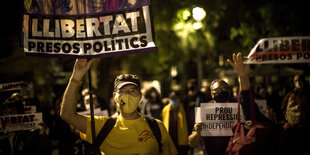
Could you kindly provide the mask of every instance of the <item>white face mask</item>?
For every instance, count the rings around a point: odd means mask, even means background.
[[[140,95],[136,97],[132,96],[133,95],[126,94],[122,96],[119,95],[119,93],[116,93],[114,100],[117,104],[117,105],[120,109],[120,105],[124,104],[123,111],[125,113],[130,113],[134,112],[137,108],[141,98],[141,95]]]

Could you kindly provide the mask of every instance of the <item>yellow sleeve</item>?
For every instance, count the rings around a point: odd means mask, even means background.
[[[171,104],[169,104],[165,106],[162,111],[162,115],[163,121],[162,121],[164,125],[165,126],[167,131],[169,131],[169,122],[170,114]]]
[[[87,124],[87,126],[86,133],[84,133],[80,132],[80,136],[82,140],[85,140],[89,142],[90,143],[92,143],[92,139],[91,124],[91,118],[90,116],[86,116]],[[109,117],[103,116],[94,116],[95,122],[95,131],[96,135],[98,134],[108,118]]]
[[[167,130],[164,125],[160,120],[156,119],[157,122],[161,131],[162,139],[163,155],[178,155],[177,150],[168,132],[167,131]]]

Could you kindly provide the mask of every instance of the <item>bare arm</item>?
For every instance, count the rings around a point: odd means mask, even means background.
[[[83,77],[86,73],[90,67],[93,60],[91,60],[87,62],[87,59],[77,59],[74,66],[72,75],[71,76],[70,80],[64,93],[63,99],[62,101],[60,114],[61,118],[76,129],[84,133],[86,132],[87,126],[86,117],[77,113],[76,111],[78,95],[78,91],[80,86],[81,81]]]
[[[240,91],[245,90],[249,90],[250,86],[249,74],[250,72],[250,65],[248,64],[244,64],[245,59],[242,58],[242,54],[240,52],[237,54],[233,54],[233,60],[227,59],[228,63],[233,67],[236,73],[238,73],[238,78],[240,87]]]

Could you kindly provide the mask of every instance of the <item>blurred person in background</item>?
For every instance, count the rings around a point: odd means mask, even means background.
[[[162,113],[163,105],[161,100],[161,96],[159,92],[153,86],[145,91],[144,96],[141,101],[140,104],[140,112],[145,115],[153,117],[157,119],[162,120]]]
[[[183,104],[181,102],[181,98],[179,93],[175,91],[172,91],[169,95],[169,102],[164,108],[162,111],[163,118],[163,122],[171,137],[178,151],[178,155],[187,155],[189,150],[188,141],[188,133],[186,115]]]
[[[310,138],[310,95],[309,97],[310,92],[308,90],[300,88],[296,88],[288,94],[285,98],[282,103],[282,108],[285,119],[284,130],[281,136],[280,147],[281,154],[288,154],[286,155],[295,154],[304,154],[308,150],[309,144],[307,142]]]
[[[198,87],[198,83],[196,79],[189,79],[187,82],[187,92],[185,96],[183,97],[182,102],[184,105],[185,110],[187,119],[188,132],[191,133],[194,125],[195,123],[195,107],[199,107],[200,105],[200,103],[207,102],[207,97],[205,93],[200,92],[200,90]]]
[[[298,88],[302,89],[306,89],[308,92],[310,88],[309,83],[305,78],[305,75],[303,74],[298,74],[296,75],[295,75],[293,80],[295,81],[293,81],[294,85],[294,89],[300,89]]]
[[[24,154],[44,154],[48,155],[52,153],[51,142],[47,132],[48,128],[48,127],[43,121],[40,125],[41,129],[29,130],[6,131],[5,130],[0,135],[0,154],[9,154],[13,155]],[[17,99],[14,97],[9,97],[1,107],[0,110],[0,116],[9,116],[25,114],[24,106],[22,100],[24,99],[21,97]],[[14,92],[13,96],[17,94],[15,93]]]

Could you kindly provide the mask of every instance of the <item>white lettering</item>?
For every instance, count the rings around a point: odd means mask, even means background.
[[[32,22],[32,36],[37,37],[42,37],[42,31],[38,31],[37,27],[38,29],[38,19],[33,19]]]
[[[103,16],[105,17],[100,17],[100,22],[103,22],[104,24],[104,34],[106,35],[110,35],[111,34],[110,27],[110,23],[113,19],[113,17],[111,16]]]
[[[43,36],[46,37],[54,37],[54,32],[49,32],[50,24],[50,20],[48,19],[44,19],[43,22]]]
[[[65,38],[69,38],[74,36],[75,32],[75,30],[73,28],[75,24],[74,25],[74,21],[65,19],[61,20],[61,25],[62,37]]]
[[[118,34],[120,30],[121,31],[125,31],[123,32],[128,33],[130,32],[130,30],[127,24],[125,19],[124,18],[122,14],[118,14],[115,19],[114,25],[113,28],[112,34]]]
[[[60,24],[59,20],[55,20],[55,37],[60,38]]]
[[[99,22],[98,18],[87,18],[86,21],[87,31],[86,29],[87,33],[88,38],[89,37],[93,37],[93,36],[95,32],[95,36],[101,36],[101,34],[98,29],[99,27]]]
[[[137,19],[140,15],[141,14],[137,11],[135,12],[126,13],[126,17],[127,19],[130,18],[131,20],[132,32],[138,31],[138,26],[137,28],[138,23],[137,25]]]
[[[84,20],[82,19],[80,19],[76,21],[76,27],[77,25],[76,30],[76,37],[79,38],[85,38],[86,37],[84,24]]]

